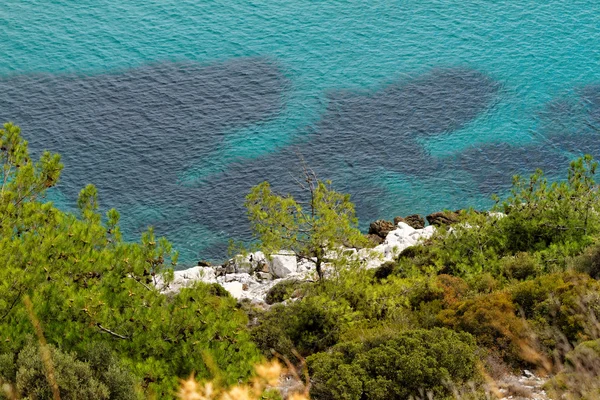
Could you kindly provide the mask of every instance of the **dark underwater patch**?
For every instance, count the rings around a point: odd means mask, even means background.
[[[490,107],[500,88],[499,84],[483,73],[471,69],[456,68],[454,69],[437,69],[409,82],[400,82],[385,87],[373,93],[366,94],[347,92],[332,93],[329,97],[327,110],[320,123],[312,143],[314,149],[327,146],[328,153],[334,156],[340,155],[350,163],[361,165],[370,165],[421,176],[429,174],[428,166],[429,156],[415,139],[448,133],[460,128]]]
[[[312,133],[300,141],[277,152],[251,160],[231,164],[225,172],[211,178],[202,188],[203,214],[197,218],[215,228],[237,236],[247,237],[248,233],[244,209],[241,205],[247,192],[254,185],[267,179],[276,190],[297,196],[301,194],[295,179],[301,178],[302,164],[299,158],[322,179],[332,179],[337,190],[351,193],[360,219],[363,222],[382,217],[379,213],[385,198],[385,189],[373,183],[378,174],[386,170],[396,171],[421,179],[429,179],[436,176],[445,165],[430,156],[416,139],[447,133],[460,128],[490,107],[497,95],[500,85],[478,71],[460,68],[435,70],[410,82],[398,82],[371,93],[335,92],[329,95],[327,109]]]
[[[21,126],[34,151],[46,149],[62,153],[65,166],[60,188],[71,201],[85,184],[93,183],[98,187],[102,203],[121,208],[125,205],[150,204],[160,207],[181,204],[187,195],[176,183],[177,172],[209,155],[228,130],[247,126],[276,116],[282,108],[288,82],[276,64],[262,58],[244,58],[205,66],[193,63],[164,63],[136,68],[122,72],[85,76],[44,74],[16,76],[0,79],[0,119],[13,121]]]
[[[512,187],[512,177],[516,175],[527,177],[540,168],[548,177],[554,177],[564,172],[568,162],[568,158],[547,143],[537,143],[526,145],[515,146],[508,143],[492,143],[470,148],[446,160],[440,167],[449,170],[458,170],[468,172],[476,184],[478,190],[482,195],[489,196],[493,194],[501,195]]]
[[[544,139],[553,146],[577,155],[590,154],[596,158],[600,158],[600,85],[589,85],[578,89],[571,94],[560,97],[549,103],[539,115],[539,130]]]
[[[302,164],[299,157],[322,178],[331,179],[338,190],[351,193],[362,221],[378,218],[386,190],[373,183],[382,171],[391,170],[421,179],[435,178],[444,164],[429,156],[416,139],[453,132],[489,108],[497,96],[499,85],[481,72],[461,68],[436,70],[410,81],[394,83],[370,93],[330,92],[326,111],[312,133],[290,146],[255,159],[231,163],[225,171],[209,178],[204,184],[194,187],[177,185],[177,174],[210,155],[227,131],[274,117],[282,107],[288,83],[277,66],[263,59],[242,59],[208,66],[186,63],[167,63],[137,68],[120,73],[82,77],[76,76],[29,75],[0,79],[0,118],[12,120],[20,124],[35,150],[47,148],[62,153],[66,168],[60,187],[71,201],[87,182],[98,186],[102,203],[123,210],[126,215],[130,209],[149,207],[148,214],[159,218],[151,222],[159,233],[175,237],[182,226],[202,225],[223,237],[249,238],[243,200],[250,187],[266,179],[279,191],[300,195],[295,179],[301,177]],[[203,251],[202,257],[216,259],[225,257],[222,241]],[[150,221],[137,222],[129,218],[124,228],[141,228]]]

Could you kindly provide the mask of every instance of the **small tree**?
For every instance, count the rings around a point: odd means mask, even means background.
[[[343,246],[352,247],[366,246],[367,241],[358,229],[354,206],[350,199],[350,195],[337,192],[331,188],[331,182],[318,180],[313,172],[305,170],[305,178],[300,187],[307,193],[309,198],[306,202],[299,202],[290,195],[280,195],[273,192],[269,183],[265,181],[252,188],[245,202],[252,230],[261,243],[264,253],[270,254],[283,249],[292,251],[299,257],[315,262],[319,279],[323,279],[323,263],[338,261],[329,255]]]
[[[0,298],[0,381],[6,383],[27,383],[18,396],[23,397],[39,386],[31,382],[40,377],[39,385],[46,387],[46,382],[40,368],[29,369],[29,377],[19,376],[21,369],[10,371],[2,365],[12,365],[27,343],[27,336],[34,333],[23,299],[29,297],[48,344],[87,363],[94,346],[98,344],[109,349],[101,351],[105,365],[111,353],[137,378],[148,396],[153,393],[159,398],[169,398],[177,384],[177,377],[187,377],[193,372],[200,377],[208,377],[211,372],[206,357],[222,372],[220,378],[227,383],[233,383],[248,376],[260,356],[246,329],[247,316],[236,307],[236,302],[231,296],[219,296],[213,287],[201,283],[182,289],[176,294],[165,296],[157,286],[167,286],[173,279],[172,265],[176,265],[177,255],[166,239],[156,238],[151,228],[143,234],[140,243],[124,242],[118,225],[119,213],[114,209],[107,212],[106,219],[98,212],[97,189],[92,185],[86,186],[80,193],[78,201],[79,214],[67,213],[44,201],[45,192],[58,182],[62,166],[58,155],[45,152],[36,163],[29,157],[27,142],[21,137],[19,127],[7,123],[0,131],[0,166],[3,175],[0,184]],[[57,383],[82,390],[76,385],[80,376],[88,376],[84,366],[65,359],[69,367],[65,370],[70,380]],[[57,375],[62,371],[57,358]],[[75,398],[91,398],[87,393]],[[118,398],[112,392],[109,398]]]

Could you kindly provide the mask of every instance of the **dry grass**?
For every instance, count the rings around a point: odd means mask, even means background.
[[[193,376],[182,382],[178,395],[181,400],[261,400],[267,389],[277,388],[285,371],[281,364],[277,361],[261,364],[256,367],[256,377],[248,384],[239,384],[227,389],[218,389],[212,381],[201,383],[195,380]],[[308,390],[305,388],[302,393],[293,393],[285,397],[286,400],[308,400]]]

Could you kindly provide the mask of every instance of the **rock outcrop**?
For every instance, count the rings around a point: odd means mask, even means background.
[[[271,271],[275,277],[280,278],[284,278],[288,276],[297,272],[297,261],[295,253],[291,252],[281,252],[278,254],[273,254],[271,257]]]
[[[378,220],[370,223],[368,234],[376,235],[384,239],[385,239],[390,232],[395,229],[394,223],[384,220]]]
[[[174,280],[167,288],[161,289],[166,293],[173,293],[198,281],[209,283],[218,283],[234,297],[239,300],[248,299],[254,302],[264,302],[268,291],[278,282],[291,279],[303,281],[316,279],[315,262],[305,259],[298,259],[294,253],[286,251],[281,251],[268,258],[261,252],[256,252],[234,257],[221,266],[198,266],[185,270],[174,272]],[[395,227],[389,221],[379,220],[374,223],[376,230],[379,234],[371,234],[375,237],[387,232],[378,245],[370,249],[341,249],[347,257],[352,257],[366,268],[376,268],[387,262],[393,261],[403,250],[418,243],[421,239],[428,238],[433,234],[435,227],[430,225],[421,229],[416,229],[401,220]],[[324,269],[327,276],[327,264]],[[159,281],[157,287],[162,287]]]
[[[421,216],[417,214],[413,214],[405,217],[403,222],[404,222],[410,226],[415,229],[421,229],[425,228],[425,219]]]
[[[426,218],[430,225],[438,226],[451,225],[459,221],[459,211],[444,211],[442,212],[438,212],[427,215]]]

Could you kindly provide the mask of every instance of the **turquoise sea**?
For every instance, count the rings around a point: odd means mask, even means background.
[[[63,154],[65,169],[60,186],[48,196],[66,210],[72,208],[78,192],[87,182],[97,184],[103,208],[117,207],[123,215],[123,229],[132,240],[149,225],[170,239],[180,251],[183,264],[225,258],[228,238],[249,238],[242,202],[250,186],[266,179],[281,191],[295,193],[301,158],[323,178],[333,180],[335,188],[352,193],[363,227],[373,219],[473,206],[489,207],[491,193],[505,193],[514,173],[528,173],[540,167],[557,179],[566,169],[568,160],[584,152],[600,157],[600,1],[485,1],[415,0],[397,1],[287,0],[283,1],[201,0],[78,0],[4,0],[0,6],[0,120],[19,123],[36,154],[46,148]]]

